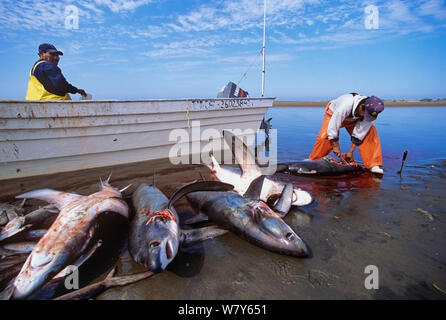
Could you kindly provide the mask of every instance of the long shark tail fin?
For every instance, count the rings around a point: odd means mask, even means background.
[[[78,199],[83,196],[76,194],[63,192],[51,189],[45,188],[47,189],[41,189],[35,190],[18,195],[16,198],[35,199],[46,201],[50,203],[55,204],[59,209],[70,202]]]
[[[180,188],[180,189],[176,191],[170,199],[168,205],[169,210],[175,201],[176,201],[185,195],[192,192],[199,191],[228,191],[233,189],[234,187],[233,185],[225,183],[218,181],[201,181],[197,182],[193,182],[185,185]]]

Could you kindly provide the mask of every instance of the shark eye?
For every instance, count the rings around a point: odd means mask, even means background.
[[[154,240],[150,242],[149,247],[152,248],[158,247],[160,244],[160,242],[156,240]]]
[[[293,233],[289,232],[291,233],[287,233],[286,235],[286,239],[290,241],[294,239],[295,238]]]

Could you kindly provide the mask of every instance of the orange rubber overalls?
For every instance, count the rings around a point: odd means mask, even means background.
[[[382,166],[382,156],[381,145],[376,128],[373,124],[369,130],[369,131],[359,146],[359,151],[365,167],[369,169],[375,166]],[[330,140],[328,139],[327,130],[329,123],[333,114],[333,111],[329,109],[330,103],[327,103],[326,109],[321,128],[310,156],[309,155],[309,160],[318,160],[329,154],[332,149]],[[346,118],[342,123],[341,128],[344,126],[351,136],[357,121],[360,121]]]

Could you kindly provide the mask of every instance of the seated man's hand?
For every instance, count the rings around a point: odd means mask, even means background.
[[[85,97],[87,96],[87,93],[82,89],[78,89],[77,92],[78,93]]]

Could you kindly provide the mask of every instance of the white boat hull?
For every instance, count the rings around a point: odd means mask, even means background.
[[[176,141],[169,141],[169,133],[175,129],[185,129],[191,134],[193,121],[199,120],[201,131],[211,128],[216,129],[221,133],[223,129],[257,130],[268,108],[272,106],[273,98],[242,98],[238,99],[193,99],[171,100],[113,101],[0,101],[0,180],[19,178],[65,172],[167,158]]]

